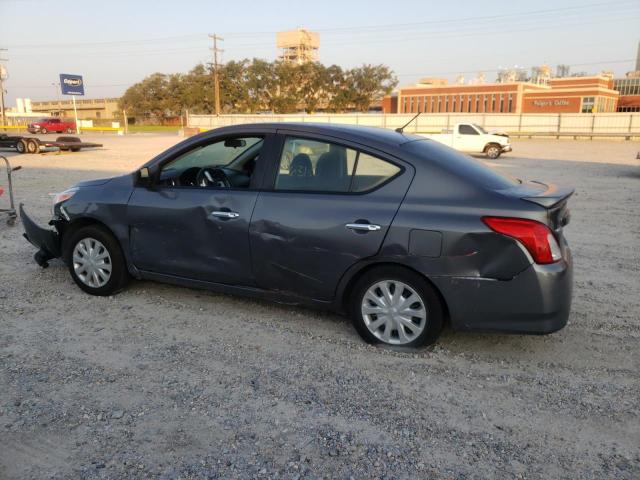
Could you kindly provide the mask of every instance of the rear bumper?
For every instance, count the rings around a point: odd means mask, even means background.
[[[48,266],[47,261],[53,258],[57,258],[61,256],[61,243],[60,238],[57,232],[50,228],[43,228],[39,226],[25,213],[23,205],[21,203],[19,207],[21,220],[25,231],[24,237],[33,245],[40,250],[34,255],[35,261],[42,267]]]
[[[573,268],[570,250],[567,247],[564,260],[556,264],[546,265],[533,264],[511,280],[506,281],[478,278],[437,277],[432,279],[443,295],[449,309],[452,327],[457,330],[491,331],[532,334],[548,334],[562,329],[567,323],[571,306],[573,279]]]

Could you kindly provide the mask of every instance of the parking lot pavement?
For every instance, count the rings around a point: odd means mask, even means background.
[[[445,332],[436,347],[414,351],[393,351],[363,344],[344,318],[321,312],[147,282],[133,282],[125,292],[105,299],[82,294],[59,261],[42,271],[32,260],[34,250],[21,236],[21,228],[0,225],[0,478],[418,478],[640,478],[640,282],[640,162],[634,159],[640,145],[628,142],[514,140],[514,152],[490,163],[520,178],[547,180],[576,187],[567,234],[575,259],[574,304],[567,328],[548,337]],[[175,136],[103,137],[106,149],[66,155],[12,156],[12,161],[25,167],[14,176],[17,201],[24,201],[37,219],[48,220],[51,195],[80,180],[129,171],[178,140]]]

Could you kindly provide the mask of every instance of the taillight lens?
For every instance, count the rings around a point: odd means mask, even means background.
[[[483,217],[482,219],[485,224],[494,231],[515,239],[524,245],[537,264],[549,264],[559,261],[562,257],[561,250],[553,233],[547,225],[533,220],[516,218],[496,217]]]

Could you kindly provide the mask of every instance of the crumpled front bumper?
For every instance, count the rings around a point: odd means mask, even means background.
[[[502,146],[502,153],[510,152],[512,151],[512,147],[509,143],[509,145]]]
[[[20,217],[25,231],[24,236],[32,245],[39,249],[34,256],[34,260],[42,267],[47,268],[49,259],[61,257],[61,240],[58,232],[50,228],[43,228],[38,225],[25,213],[23,203],[19,207]]]

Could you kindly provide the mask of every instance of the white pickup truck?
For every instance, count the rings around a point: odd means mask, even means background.
[[[456,123],[453,130],[445,130],[441,133],[437,134],[420,134],[423,136],[439,142],[451,147],[457,150],[468,153],[483,153],[492,159],[496,159],[503,153],[512,151],[512,149],[508,135],[501,132],[488,132],[478,125],[470,123]]]

